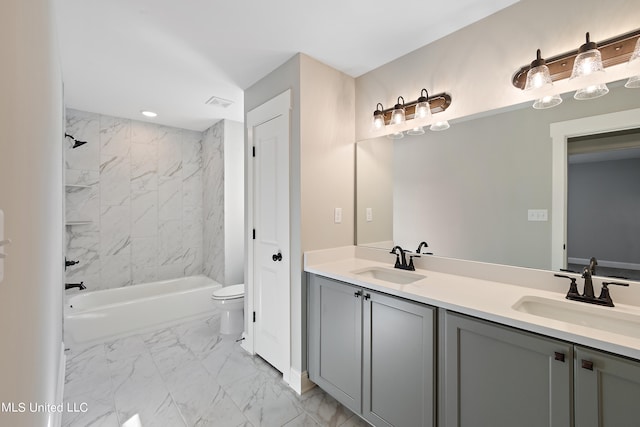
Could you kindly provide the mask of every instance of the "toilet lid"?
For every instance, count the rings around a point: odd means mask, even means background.
[[[238,284],[236,285],[226,286],[219,289],[213,292],[212,299],[222,299],[226,300],[244,297],[244,284]]]

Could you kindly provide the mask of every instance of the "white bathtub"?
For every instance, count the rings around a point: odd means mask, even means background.
[[[64,339],[66,347],[103,341],[112,338],[126,335],[153,327],[215,312],[211,299],[211,294],[222,285],[205,276],[192,276],[181,278],[129,286],[120,288],[77,293],[67,297],[64,312]]]

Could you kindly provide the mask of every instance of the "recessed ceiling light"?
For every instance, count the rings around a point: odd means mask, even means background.
[[[152,118],[157,116],[157,113],[150,111],[142,110],[141,112],[144,116]]]

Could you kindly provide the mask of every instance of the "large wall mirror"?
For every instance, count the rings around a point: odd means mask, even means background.
[[[607,263],[631,273],[640,268],[640,155],[640,131],[611,129],[595,132],[593,136],[572,129],[577,138],[569,139],[577,156],[563,156],[573,190],[555,189],[554,145],[550,130],[553,123],[579,123],[581,119],[640,108],[640,89],[626,89],[623,82],[613,82],[606,96],[588,101],[575,101],[570,94],[564,94],[562,105],[546,110],[534,110],[527,104],[457,120],[445,132],[430,132],[397,140],[382,137],[357,142],[356,240],[358,245],[389,249],[395,244],[414,251],[420,241],[428,241],[430,251],[439,256],[526,267],[548,269],[557,268],[552,247],[559,239],[568,245],[562,249],[563,266],[575,267],[591,256],[597,257],[604,268]],[[564,219],[551,208],[560,193],[566,204]],[[566,235],[554,239],[555,227]],[[605,242],[602,236],[615,236]]]

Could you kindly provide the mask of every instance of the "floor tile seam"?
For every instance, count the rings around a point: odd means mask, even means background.
[[[114,359],[110,359],[107,355],[106,360],[109,365],[110,364],[121,362],[138,357],[145,353],[146,353],[150,356],[152,355],[151,354],[146,346],[145,346],[143,350],[144,351],[136,352],[135,354],[131,354],[124,357],[119,357]]]
[[[278,397],[283,396],[299,411],[296,415],[282,423],[282,427],[302,414],[309,414],[298,399],[293,395],[293,391],[283,379],[281,376],[274,376],[269,373],[257,368],[257,377],[261,379],[271,387],[280,389],[279,392]],[[313,417],[311,418],[317,422],[317,420]]]
[[[166,373],[163,373],[158,365],[158,362],[149,348],[149,344],[145,342],[145,347],[150,354],[153,365],[154,364],[156,372],[160,377],[162,381],[164,387],[168,392],[172,402],[185,426],[186,427],[191,427],[187,421],[186,416],[183,412],[180,405],[176,399],[174,395],[173,387],[167,382]],[[192,351],[189,347],[185,346],[190,353],[195,357]],[[178,343],[180,338],[172,329],[172,333],[178,338]],[[195,359],[200,363],[199,359]]]
[[[185,416],[182,411],[180,406],[176,400],[172,391],[164,381],[164,379],[163,378],[163,383],[170,397],[172,403],[179,415],[185,427],[191,427],[188,423]]]

